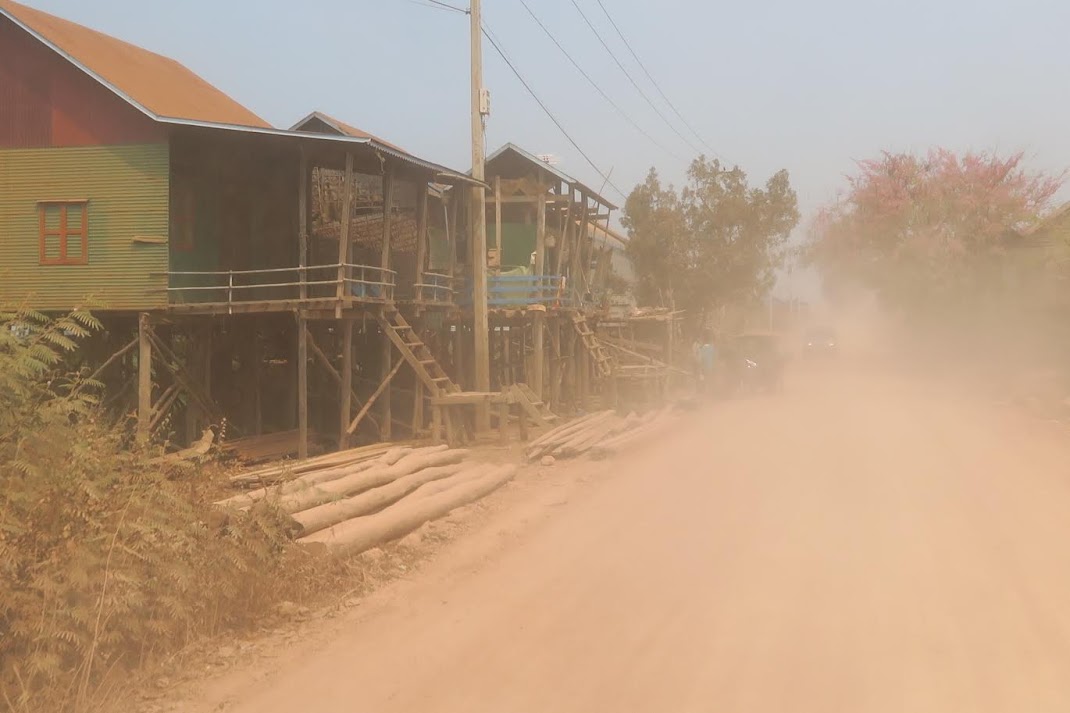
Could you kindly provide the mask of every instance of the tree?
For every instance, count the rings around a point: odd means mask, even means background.
[[[774,282],[776,272],[786,257],[785,243],[799,220],[796,196],[786,171],[779,171],[761,188],[749,187],[745,173],[737,166],[727,170],[718,160],[699,157],[689,167],[686,186],[678,193],[672,186],[663,187],[657,173],[652,168],[645,181],[633,190],[626,202],[622,223],[629,233],[628,253],[635,267],[638,298],[644,304],[674,305],[699,316],[722,304],[747,304],[769,292]]]
[[[967,153],[960,156],[945,149],[933,149],[923,156],[886,152],[876,159],[859,162],[857,174],[850,177],[847,193],[820,211],[812,226],[806,256],[822,270],[827,287],[833,290],[852,285],[873,289],[888,306],[913,315],[938,315],[949,309],[975,303],[979,297],[996,293],[1002,288],[1002,261],[1008,249],[1026,227],[1036,223],[1065,178],[1024,170],[1020,152],[1003,159],[990,153]]]

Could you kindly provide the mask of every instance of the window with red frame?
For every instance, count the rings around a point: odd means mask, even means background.
[[[88,200],[72,200],[70,201],[42,201],[37,204],[39,223],[39,253],[41,265],[84,265],[88,263]]]

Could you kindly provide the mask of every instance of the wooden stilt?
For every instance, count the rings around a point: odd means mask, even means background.
[[[508,435],[507,431],[509,419],[510,403],[504,399],[498,404],[499,430],[499,436],[500,442],[503,446],[508,443]]]
[[[139,350],[138,373],[138,438],[147,439],[150,433],[152,413],[152,374],[151,370],[152,354],[152,347],[150,339],[150,332],[151,328],[148,313],[140,313],[138,320],[138,344]]]
[[[534,271],[538,285],[537,298],[539,302],[533,323],[533,372],[529,377],[529,384],[540,400],[545,400],[544,385],[545,356],[544,349],[544,335],[546,296],[543,291],[546,259],[546,188],[540,179],[536,204],[536,242]]]
[[[385,331],[381,336],[381,374],[383,378],[382,388],[386,391],[382,395],[380,419],[380,439],[388,442],[392,437],[392,398],[390,382],[393,373],[391,368],[393,344]],[[399,361],[398,366],[405,362]]]
[[[348,426],[351,418],[352,400],[353,352],[353,318],[343,319],[341,332],[342,346],[342,353],[339,416],[339,449],[347,449],[349,444]]]
[[[433,445],[441,444],[442,436],[442,407],[438,405],[432,405],[431,439]]]
[[[298,444],[298,458],[308,458],[309,451],[308,432],[308,378],[307,319],[299,313],[297,321],[297,410],[299,439]]]

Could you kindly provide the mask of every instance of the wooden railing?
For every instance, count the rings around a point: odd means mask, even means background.
[[[229,305],[239,303],[337,298],[341,287],[342,298],[354,298],[365,301],[393,302],[397,272],[379,267],[346,263],[340,264],[246,270],[206,271],[169,271],[167,292],[171,303],[194,304],[204,303]]]
[[[413,286],[413,298],[417,303],[447,305],[455,304],[456,289],[459,279],[445,274],[424,271],[420,276],[418,281]]]
[[[573,302],[565,286],[564,278],[557,275],[497,275],[488,277],[488,305],[495,307],[519,307],[535,305],[542,305],[548,307],[567,307]]]

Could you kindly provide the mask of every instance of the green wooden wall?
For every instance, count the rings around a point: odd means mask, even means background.
[[[169,152],[167,144],[0,150],[0,303],[9,305],[25,303],[39,310],[66,310],[91,300],[97,311],[147,309],[165,307],[168,261]],[[40,265],[37,201],[88,199],[88,265]]]
[[[503,242],[501,260],[502,268],[517,267],[530,267],[530,255],[535,250],[536,240],[536,226],[531,224],[502,222]],[[487,238],[488,248],[497,248],[497,240],[495,224],[490,221],[487,226]]]

